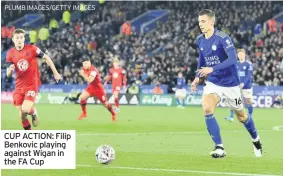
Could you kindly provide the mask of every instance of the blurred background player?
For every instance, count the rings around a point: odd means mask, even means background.
[[[184,77],[183,76],[182,72],[180,72],[178,73],[177,82],[177,86],[175,89],[174,87],[176,100],[177,102],[178,108],[184,108],[185,106],[185,102],[184,100],[186,96],[186,88],[185,90],[186,85],[186,81]]]
[[[280,108],[283,107],[283,93],[280,97],[280,95],[277,96],[271,106],[272,107]]]
[[[246,61],[246,54],[244,49],[239,49],[238,52],[238,56],[239,60],[237,63],[238,74],[241,82],[240,86],[242,89],[243,96],[245,99],[245,103],[247,107],[249,115],[252,117],[253,111],[252,101],[253,91],[252,87],[253,71],[253,67],[251,62],[250,61]],[[234,120],[234,114],[233,110],[230,110],[230,115],[224,119],[232,121]]]
[[[76,91],[74,92],[70,95],[66,97],[65,98],[62,103],[63,104],[67,101],[74,102],[72,103],[77,103],[77,101],[78,101],[81,94],[81,92],[78,92]]]
[[[227,106],[234,110],[239,121],[242,122],[247,130],[251,135],[256,157],[262,157],[262,148],[253,119],[250,115],[246,115],[242,101],[242,94],[240,86],[239,88],[240,82],[236,68],[237,56],[233,42],[227,34],[214,28],[215,20],[215,13],[208,9],[206,9],[199,12],[198,20],[200,29],[203,34],[200,35],[196,38],[195,43],[199,50],[199,59],[197,67],[197,74],[191,86],[192,91],[197,91],[196,87],[199,82],[199,78],[208,75],[205,88],[203,92],[202,103],[207,128],[210,136],[215,144],[215,149],[209,154],[214,158],[221,158],[227,156],[223,145],[219,126],[214,115],[214,110],[218,103],[225,97]]]
[[[85,58],[82,63],[83,63],[83,69],[79,71],[80,75],[84,78],[84,80],[88,82],[88,86],[82,93],[79,98],[81,107],[82,109],[82,113],[78,118],[78,120],[82,120],[82,119],[87,117],[87,113],[86,108],[87,100],[89,97],[93,97],[95,96],[108,110],[112,115],[112,121],[116,121],[116,114],[113,109],[111,105],[108,103],[106,93],[102,83],[100,74],[97,68],[93,66],[88,58]]]
[[[35,45],[25,44],[25,30],[21,29],[15,29],[13,33],[12,41],[14,42],[14,47],[10,49],[7,54],[6,60],[7,64],[7,76],[10,77],[12,76],[12,72],[15,71],[16,75],[16,82],[15,89],[13,95],[13,103],[18,110],[22,121],[22,125],[25,130],[31,130],[30,122],[27,118],[27,114],[32,116],[32,123],[34,127],[38,126],[38,119],[37,112],[34,106],[35,99],[40,85],[40,78],[39,74],[38,67],[37,57],[44,58],[47,64],[51,69],[57,82],[62,78],[58,72],[49,56],[45,54],[37,47]]]
[[[123,84],[123,89],[126,89],[127,79],[126,75],[126,71],[122,68],[120,66],[120,62],[118,58],[116,56],[113,61],[113,68],[110,68],[109,73],[104,84],[105,86],[111,79],[112,85],[112,92],[114,96],[115,104],[115,109],[114,107],[115,112],[119,112],[119,94],[121,90]]]

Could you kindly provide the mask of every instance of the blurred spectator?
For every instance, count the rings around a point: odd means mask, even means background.
[[[49,37],[49,31],[47,27],[43,27],[39,30],[38,37],[41,41],[46,41]]]
[[[49,26],[49,30],[51,30],[52,35],[53,33],[57,32],[57,31],[59,27],[58,21],[54,18],[53,17],[50,21]]]
[[[32,29],[29,33],[29,39],[31,44],[36,44],[37,40],[37,31],[34,29]]]
[[[153,90],[153,94],[159,94],[157,95],[163,94],[163,92],[162,88],[161,88],[159,83],[158,82]]]
[[[127,36],[131,35],[131,25],[129,21],[127,21],[122,25],[121,29],[122,27],[122,34],[127,35]]]
[[[71,15],[70,11],[66,11],[68,10],[64,11],[62,18],[63,21],[65,25],[69,25],[70,23]]]

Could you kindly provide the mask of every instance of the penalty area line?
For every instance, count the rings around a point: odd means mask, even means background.
[[[81,167],[98,168],[106,168],[113,169],[130,170],[148,171],[171,172],[176,173],[197,173],[202,174],[219,175],[225,175],[242,176],[281,176],[279,175],[259,174],[253,173],[242,173],[224,172],[204,171],[196,170],[189,170],[171,169],[151,168],[144,168],[132,167],[114,166],[104,166],[106,167],[101,166],[83,165],[76,165],[77,167]]]

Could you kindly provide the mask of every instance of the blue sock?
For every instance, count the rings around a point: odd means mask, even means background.
[[[180,104],[179,98],[176,98],[177,104],[177,105],[181,105]]]
[[[220,129],[218,124],[214,116],[212,115],[214,114],[208,114],[210,115],[205,115],[205,117],[207,129],[215,144],[216,145],[221,145],[222,143],[222,141],[220,133]]]
[[[186,106],[184,98],[183,100],[182,98],[183,106]]]
[[[234,115],[234,111],[232,110],[230,110],[230,117],[232,117],[233,119]]]
[[[247,105],[248,111],[248,112],[251,116],[253,112],[253,106],[250,104]]]
[[[256,130],[254,122],[251,116],[248,114],[248,119],[244,122],[243,123],[245,127],[250,134],[252,138],[252,139],[256,139],[258,135],[257,132],[257,130]]]

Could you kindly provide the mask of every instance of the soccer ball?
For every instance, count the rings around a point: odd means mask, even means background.
[[[115,152],[113,148],[114,147],[112,147],[108,145],[101,145],[101,146],[97,148],[95,155],[95,157],[98,163],[103,164],[110,164],[115,158]]]

